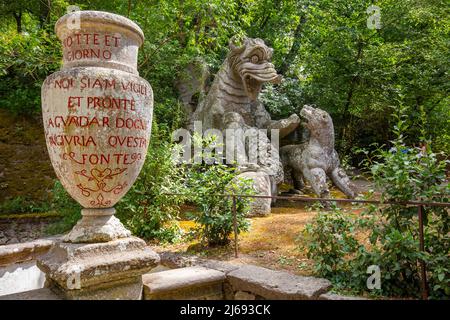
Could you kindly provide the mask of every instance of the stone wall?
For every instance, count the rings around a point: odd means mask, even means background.
[[[53,180],[55,176],[48,155],[44,137],[44,131],[41,118],[15,116],[0,108],[0,203],[6,200],[20,196],[34,201],[46,200],[53,185]]]
[[[19,243],[27,242],[35,240],[41,238],[45,236],[45,231],[49,224],[55,221],[55,218],[51,217],[42,218],[38,217],[33,217],[31,218],[0,218],[0,245]]]

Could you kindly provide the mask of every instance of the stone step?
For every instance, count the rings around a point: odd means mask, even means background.
[[[202,267],[194,266],[147,274],[143,275],[144,295],[144,300],[158,300],[162,299],[177,300],[185,299],[188,300],[218,300],[223,299],[223,283],[225,279],[225,274],[219,271]]]
[[[349,296],[332,293],[326,293],[319,296],[319,300],[370,300],[366,298],[358,296]]]
[[[272,270],[261,267],[250,265],[245,265],[228,273],[227,278],[233,292],[240,293],[245,292],[253,294],[257,299],[286,300],[305,300],[318,299],[320,295],[327,292],[331,287],[331,282],[326,279],[293,275],[286,272]]]
[[[61,300],[61,297],[60,297],[49,289],[50,288],[40,288],[42,289],[37,289],[13,294],[0,296],[0,300]]]
[[[39,256],[48,252],[54,243],[53,239],[40,239],[30,242],[7,245],[0,246],[0,266],[4,266],[22,262],[36,259]]]

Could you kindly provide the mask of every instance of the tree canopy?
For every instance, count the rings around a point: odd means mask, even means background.
[[[180,1],[134,0],[84,0],[77,1],[53,0],[0,1],[0,107],[22,114],[40,113],[40,87],[46,76],[60,67],[62,50],[53,30],[55,21],[66,12],[67,6],[75,5],[84,10],[102,10],[124,15],[138,23],[147,37],[139,53],[139,71],[153,86],[155,94],[155,115],[159,124],[170,128],[179,122],[181,113],[174,83],[178,74],[193,58],[202,57],[214,75],[227,53],[229,39],[235,35],[263,38],[274,50],[273,61],[279,73],[283,74],[284,82],[277,86],[267,85],[261,97],[274,118],[281,117],[300,110],[305,103],[314,104],[330,113],[334,119],[337,137],[338,151],[348,153],[357,148],[368,147],[373,143],[384,144],[391,139],[393,124],[389,115],[400,107],[406,110],[410,129],[407,134],[410,143],[416,144],[420,137],[432,143],[435,149],[449,154],[450,147],[449,50],[449,3],[444,0],[379,0],[187,0]],[[368,8],[374,5],[380,9],[379,28],[369,28],[373,14]]]

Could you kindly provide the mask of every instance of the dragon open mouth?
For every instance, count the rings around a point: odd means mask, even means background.
[[[268,63],[269,64],[257,65],[250,65],[244,64],[241,70],[241,75],[243,80],[244,88],[247,94],[252,100],[256,100],[258,95],[261,90],[263,84],[267,82],[274,83],[279,83],[281,80],[281,76],[277,74],[275,68],[274,70],[273,65]]]

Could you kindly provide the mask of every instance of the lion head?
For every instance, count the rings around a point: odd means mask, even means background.
[[[230,42],[230,52],[228,56],[228,60],[229,66],[236,76],[242,80],[243,86],[248,97],[253,101],[257,99],[258,95],[261,90],[262,86],[265,82],[277,83],[281,81],[281,76],[277,74],[273,64],[270,63],[274,49],[268,47],[262,39],[244,38],[241,46],[237,46],[234,42],[234,38]]]
[[[325,111],[318,108],[315,108],[309,105],[304,105],[300,112],[300,115],[302,119],[303,126],[305,126],[310,132],[312,134],[316,132],[325,131],[329,134],[334,134],[333,122],[331,116]]]

